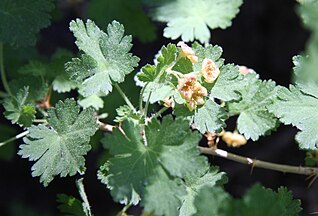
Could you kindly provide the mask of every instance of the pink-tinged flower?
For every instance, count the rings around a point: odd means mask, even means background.
[[[220,71],[216,64],[215,65],[214,61],[208,58],[205,58],[202,63],[201,72],[201,74],[204,78],[206,83],[212,83],[216,80],[220,73]]]
[[[193,63],[194,63],[198,62],[198,58],[195,54],[193,50],[186,44],[182,41],[181,41],[177,43],[178,44],[176,45],[181,47],[181,55],[182,57],[186,57]]]
[[[222,133],[222,140],[230,147],[239,147],[246,144],[247,142],[246,138],[242,135],[236,132],[227,132],[229,131]]]
[[[183,99],[184,98],[187,102],[187,106],[191,112],[193,110],[198,106],[196,105],[203,105],[205,102],[203,97],[207,95],[207,91],[206,88],[201,85],[197,80],[197,78],[195,74],[191,73],[187,74],[182,78],[178,80],[178,85],[177,87]]]
[[[162,104],[166,107],[170,108],[174,108],[175,102],[174,104],[174,100],[170,97],[168,97],[163,100],[164,104]]]
[[[243,75],[247,75],[248,74],[254,72],[254,70],[246,67],[247,66],[239,66],[239,73]]]

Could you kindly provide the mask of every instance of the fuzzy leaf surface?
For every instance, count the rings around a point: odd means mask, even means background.
[[[292,85],[290,85],[289,89],[285,88],[279,89],[278,93],[278,97],[273,104],[269,106],[270,111],[274,113],[284,124],[291,124],[296,127],[301,131],[296,134],[296,141],[298,142],[301,149],[317,149],[318,141],[318,114],[317,110],[318,102],[318,86],[311,86],[311,91],[306,91],[309,89],[304,87],[301,89]]]
[[[93,113],[93,109],[87,109],[80,112],[79,107],[73,99],[66,99],[64,102],[60,101],[57,103],[55,108],[51,108],[48,112],[48,118],[47,120],[50,127],[48,127],[42,124],[36,126],[32,125],[29,129],[29,135],[23,139],[24,144],[20,145],[20,149],[18,153],[23,158],[29,158],[30,161],[36,161],[32,168],[32,176],[40,176],[40,181],[46,186],[53,180],[54,176],[59,175],[62,177],[75,175],[77,172],[82,173],[85,169],[85,161],[84,157],[91,148],[89,144],[90,137],[94,135],[98,127]]]
[[[54,5],[52,0],[27,0],[29,1],[21,0],[0,0],[0,41],[16,46],[23,46],[34,45],[36,40],[36,35],[42,28],[47,27],[50,23],[51,16],[48,14],[54,9]]]
[[[173,44],[168,44],[167,46],[163,46],[159,52],[158,56],[155,60],[155,65],[145,65],[137,75],[137,78],[141,86],[145,87],[144,91],[143,96],[144,101],[147,101],[149,97],[150,103],[154,103],[158,101],[161,101],[175,93],[175,89],[169,82],[171,81],[170,76],[163,72],[175,61],[177,57],[178,51],[177,47]]]
[[[277,95],[277,89],[275,84],[276,83],[270,80],[268,81],[263,81],[259,80],[256,73],[252,73],[245,76],[246,80],[248,80],[248,84],[240,92],[243,98],[239,101],[233,101],[228,103],[227,106],[229,110],[230,115],[239,115],[237,122],[237,126],[240,133],[244,135],[247,139],[251,139],[254,141],[258,140],[260,136],[264,135],[268,132],[276,128],[278,121],[274,115],[268,111],[267,106],[272,104]]]
[[[194,2],[190,0],[177,0],[175,1],[170,1],[165,3],[154,12],[154,19],[163,22],[167,22],[167,26],[164,30],[164,36],[168,38],[175,39],[181,37],[182,40],[188,42],[196,39],[203,43],[207,43],[210,38],[210,33],[209,28],[213,29],[218,28],[224,29],[231,25],[231,21],[239,11],[239,8],[242,3],[242,0],[198,0]]]
[[[116,82],[118,83],[123,82],[126,75],[133,71],[138,64],[139,58],[129,53],[132,46],[131,41],[131,36],[124,36],[124,26],[115,21],[108,25],[106,34],[95,25],[93,21],[89,20],[88,19],[85,25],[82,20],[78,19],[70,23],[70,29],[76,38],[76,44],[80,50],[85,53],[79,58],[73,58],[72,61],[66,64],[66,70],[69,75],[71,80],[77,81],[80,85],[80,93],[85,97],[95,94],[100,93],[107,95],[112,89],[112,82]]]
[[[168,173],[164,174],[170,176],[169,178],[183,177],[190,173],[196,173],[201,166],[205,167],[207,163],[206,159],[200,155],[196,144],[200,140],[200,136],[197,132],[192,132],[189,128],[188,122],[178,117],[175,121],[169,116],[163,119],[162,124],[155,120],[149,122],[145,129],[145,141],[141,134],[140,128],[135,125],[133,121],[127,121],[123,123],[123,128],[125,135],[118,129],[115,129],[112,135],[106,136],[103,142],[110,150],[110,153],[114,156],[110,159],[106,169],[104,168],[98,177],[111,189],[111,193],[115,201],[138,204],[139,198],[145,196],[145,190],[153,190],[148,188],[149,182],[154,182],[153,187],[166,187],[163,185],[159,186],[157,180],[152,180],[158,176],[166,181],[164,176],[161,171],[163,169]],[[157,206],[145,204],[146,209],[153,209],[162,215],[162,209]],[[175,184],[169,181],[167,185]],[[170,209],[166,209],[170,212],[176,210]],[[164,188],[165,191],[170,189]]]
[[[28,103],[29,88],[25,87],[24,89],[19,89],[21,90],[17,93],[16,97],[8,97],[4,99],[3,105],[5,109],[4,116],[9,120],[11,120],[12,124],[18,123],[20,126],[27,127],[31,126],[32,122],[35,118],[35,115],[36,111],[34,105]]]
[[[218,185],[222,185],[227,180],[225,177],[225,173],[221,172],[219,172],[217,168],[208,166],[206,167],[202,167],[198,173],[199,174],[194,175],[190,175],[186,176],[185,181],[185,186],[187,191],[186,195],[182,196],[182,206],[181,206],[179,215],[182,216],[189,216],[195,214],[197,211],[196,206],[195,208],[194,202],[199,192],[202,188],[206,187],[210,189]]]
[[[280,187],[276,192],[256,184],[252,187],[247,192],[242,199],[234,199],[222,189],[219,187],[212,187],[214,188],[205,187],[200,190],[194,202],[198,212],[194,215],[229,216],[235,215],[238,216],[255,216],[253,215],[262,216],[272,215],[289,216],[294,216],[298,215],[301,210],[300,201],[293,199],[292,194],[286,188]],[[211,203],[213,203],[213,208],[211,208]]]

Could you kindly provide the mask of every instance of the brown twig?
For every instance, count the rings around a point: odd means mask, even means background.
[[[318,168],[314,167],[309,167],[295,166],[280,164],[273,163],[259,160],[248,158],[250,157],[245,157],[231,153],[228,152],[220,149],[215,148],[199,147],[200,152],[204,154],[216,156],[221,157],[237,162],[244,164],[250,165],[253,167],[257,167],[272,170],[279,171],[285,173],[291,173],[303,175],[314,176],[318,176]]]

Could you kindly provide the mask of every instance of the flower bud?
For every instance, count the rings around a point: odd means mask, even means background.
[[[205,58],[202,63],[201,72],[201,74],[204,78],[206,83],[212,83],[216,80],[220,73],[220,71],[216,64],[210,59],[209,58]]]
[[[186,44],[182,41],[181,41],[177,43],[178,44],[176,45],[181,47],[181,55],[182,57],[186,57],[193,63],[194,63],[198,62],[198,58],[195,54],[193,50]]]
[[[227,131],[228,132],[224,132],[222,136],[222,140],[230,147],[239,147],[246,144],[247,142],[246,138],[242,135],[237,133],[237,132],[232,133]]]
[[[254,70],[246,67],[247,66],[239,66],[239,73],[243,75],[247,75],[248,74],[254,72]]]

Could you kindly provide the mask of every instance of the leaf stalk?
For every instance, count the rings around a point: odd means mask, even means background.
[[[4,68],[4,59],[3,44],[4,43],[0,42],[0,63],[1,77],[2,83],[5,90],[10,96],[14,96],[13,95],[10,89],[6,76]]]

